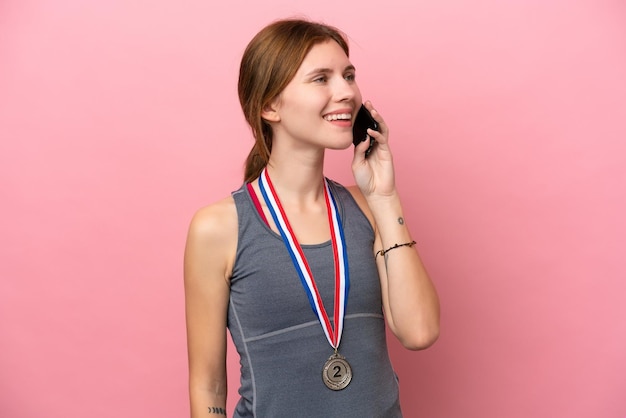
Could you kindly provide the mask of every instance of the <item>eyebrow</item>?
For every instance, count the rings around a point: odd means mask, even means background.
[[[313,70],[304,75],[309,76],[315,74],[323,74],[332,73],[333,71],[332,69],[328,68],[317,68]],[[343,72],[349,71],[353,71],[357,69],[353,65],[349,65],[344,68]]]

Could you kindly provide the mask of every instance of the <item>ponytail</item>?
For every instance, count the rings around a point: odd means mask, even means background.
[[[255,143],[248,156],[245,163],[244,176],[244,182],[248,183],[259,177],[262,171],[267,165],[269,159],[269,155],[265,156],[263,150],[259,150],[258,144]]]
[[[251,124],[253,128],[253,134],[255,138],[255,142],[245,162],[244,177],[244,182],[248,183],[259,177],[262,171],[268,164],[272,146],[272,131],[270,126],[265,121],[261,120],[259,123]]]

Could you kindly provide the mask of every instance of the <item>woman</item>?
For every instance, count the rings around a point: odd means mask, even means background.
[[[346,188],[323,177],[324,150],[349,148],[353,144],[352,125],[362,101],[345,37],[333,27],[301,20],[282,20],[265,27],[249,44],[240,63],[239,99],[256,141],[247,160],[244,185],[228,197],[198,211],[191,222],[185,254],[185,281],[191,417],[226,415],[226,330],[227,326],[241,358],[241,395],[234,417],[401,417],[397,379],[390,364],[385,339],[385,323],[406,348],[416,350],[429,347],[439,334],[439,307],[436,292],[421,262],[404,219],[400,198],[395,187],[392,157],[388,143],[389,130],[380,114],[367,101],[365,105],[379,125],[379,131],[367,130],[376,143],[366,159],[367,140],[355,147],[352,167],[357,186]]]

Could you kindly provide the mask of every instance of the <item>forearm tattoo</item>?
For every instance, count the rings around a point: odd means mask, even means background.
[[[226,416],[226,410],[225,408],[217,407],[208,407],[208,413],[210,414],[214,414]]]
[[[385,266],[385,267],[387,271],[387,266],[388,256],[387,252],[385,252],[383,258],[384,256]],[[404,225],[405,221],[404,221],[403,217],[398,217],[397,221],[399,224],[400,225]]]

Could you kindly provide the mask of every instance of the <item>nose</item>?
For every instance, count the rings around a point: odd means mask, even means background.
[[[360,92],[358,86],[354,80],[347,80],[343,77],[339,77],[335,86],[334,92],[335,100],[339,102],[352,101],[356,96],[360,97]]]

